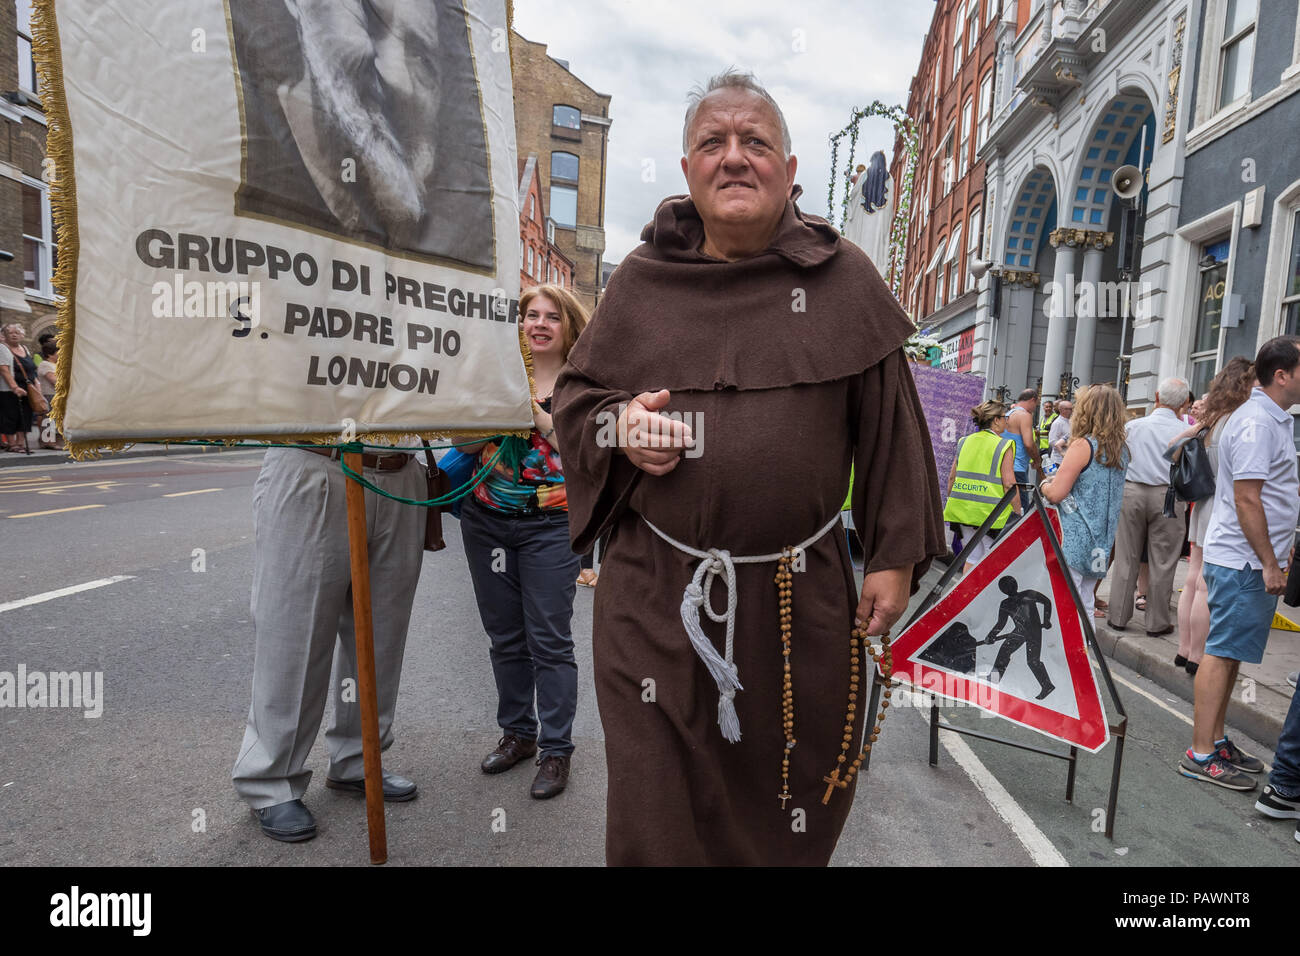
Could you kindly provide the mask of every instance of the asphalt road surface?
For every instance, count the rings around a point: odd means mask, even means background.
[[[112,461],[0,469],[0,516],[6,571],[0,578],[0,670],[103,672],[102,715],[67,709],[0,709],[0,865],[49,864],[363,864],[368,858],[363,802],[323,788],[325,749],[320,739],[307,764],[317,774],[305,798],[321,826],[317,840],[289,846],[266,839],[230,785],[229,773],[243,734],[250,690],[254,635],[248,609],[253,555],[250,495],[262,452],[239,450]],[[1173,766],[1190,739],[1190,707],[1153,684],[1112,663],[1130,720],[1114,841],[1101,832],[1114,747],[1081,758],[1074,802],[1066,804],[1064,762],[974,738],[944,733],[938,768],[927,765],[926,708],[893,707],[833,862],[842,865],[1153,866],[1294,865],[1299,851],[1290,823],[1267,820],[1253,810],[1254,797],[1183,779]],[[591,590],[579,589],[573,618],[581,685],[569,790],[550,802],[530,799],[531,765],[494,777],[480,773],[477,762],[496,745],[495,690],[455,520],[447,518],[448,550],[425,556],[399,696],[396,739],[384,765],[419,782],[419,799],[386,808],[391,864],[603,864],[605,757],[591,674]],[[944,707],[952,722],[1050,747],[1046,738],[966,708]],[[1244,748],[1272,760],[1260,743],[1237,737]]]

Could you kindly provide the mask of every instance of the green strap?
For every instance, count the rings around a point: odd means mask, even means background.
[[[504,442],[467,483],[444,496],[425,500],[411,499],[389,493],[368,480],[361,474],[353,470],[341,456],[339,460],[343,473],[350,479],[355,481],[367,489],[385,498],[406,504],[425,507],[437,507],[450,504],[470,493],[486,479],[502,456],[504,447]],[[359,442],[341,446],[345,453],[357,453],[362,446]]]

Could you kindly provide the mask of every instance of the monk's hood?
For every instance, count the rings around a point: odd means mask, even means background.
[[[839,234],[825,219],[801,212],[795,201],[802,193],[802,186],[794,185],[788,200],[778,229],[767,249],[761,254],[776,253],[799,267],[806,268],[822,264],[833,256],[840,241]],[[704,237],[703,223],[692,199],[685,194],[666,198],[657,207],[653,220],[643,228],[640,239],[650,244],[666,258],[677,261],[716,261],[699,250]]]

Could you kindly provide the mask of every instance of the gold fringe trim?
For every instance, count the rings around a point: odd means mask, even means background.
[[[53,219],[60,253],[53,280],[56,293],[63,295],[58,304],[56,325],[58,337],[59,353],[55,395],[51,403],[51,415],[61,432],[68,398],[75,338],[76,284],[79,253],[73,136],[64,87],[60,41],[54,0],[33,0],[32,49],[42,89],[42,97],[47,123],[46,155],[53,161],[54,174],[49,183]]]
[[[317,444],[325,446],[344,444],[341,434],[333,432],[296,436],[272,435],[231,438],[196,439],[177,436],[159,439],[122,439],[76,442],[65,440],[65,450],[76,461],[92,460],[142,444],[181,445],[198,440],[228,447],[273,447],[279,445],[298,445]],[[501,435],[509,435],[527,438],[532,430],[479,431],[475,430],[446,430],[434,432],[402,433],[369,433],[357,435],[355,441],[366,445],[411,444],[404,439],[423,439],[431,442],[443,440],[465,442],[485,440]]]

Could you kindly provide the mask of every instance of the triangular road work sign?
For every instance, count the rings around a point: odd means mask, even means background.
[[[894,675],[909,681],[919,690],[968,703],[1005,719],[1094,753],[1109,740],[1108,723],[1087,651],[1079,613],[1072,598],[1066,569],[1058,562],[1048,535],[1060,536],[1059,517],[1051,510],[1052,531],[1037,511],[1033,511],[1001,536],[990,551],[959,584],[902,633],[892,644]]]

